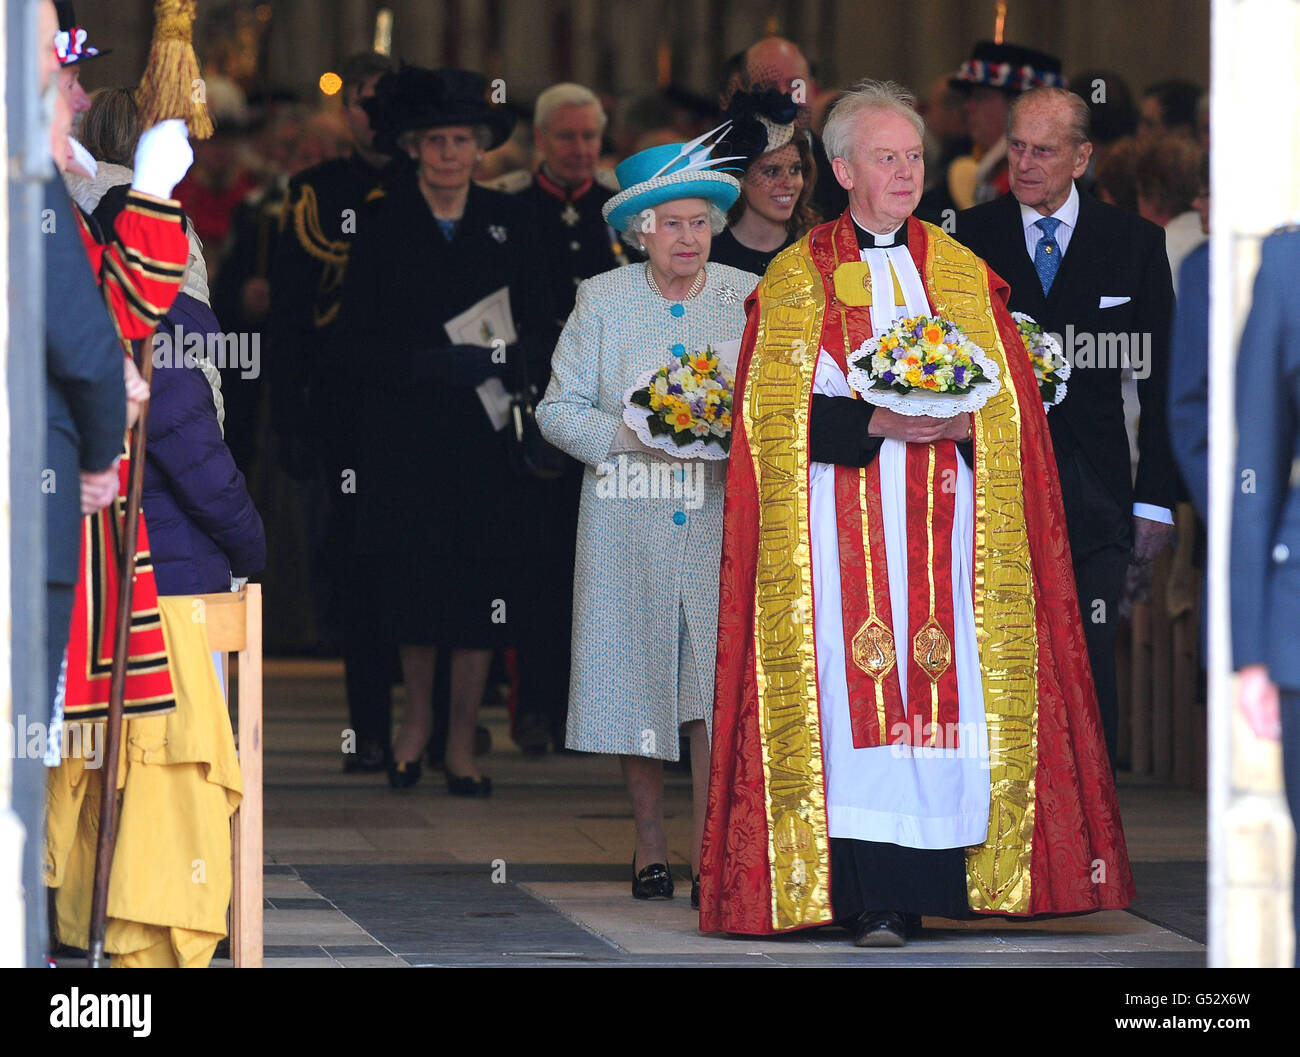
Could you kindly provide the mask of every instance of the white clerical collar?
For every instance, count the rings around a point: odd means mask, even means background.
[[[861,222],[850,209],[851,216],[855,224],[874,238],[876,246],[890,247],[895,244],[897,231],[905,225],[906,220],[887,233],[877,233]]]
[[[1057,219],[1072,231],[1077,224],[1080,200],[1076,185],[1071,181],[1070,191],[1066,200],[1051,216]],[[1045,216],[1031,206],[1020,204],[1023,227],[1027,230],[1033,226]]]

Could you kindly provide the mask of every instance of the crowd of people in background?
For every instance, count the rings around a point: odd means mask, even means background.
[[[344,60],[339,104],[281,100],[250,104],[229,78],[209,98],[218,135],[195,144],[195,164],[175,192],[194,222],[211,285],[213,309],[225,333],[260,334],[261,371],[251,375],[236,362],[221,367],[227,445],[258,496],[268,498],[271,554],[284,554],[282,595],[313,599],[313,610],[295,612],[272,636],[271,649],[312,650],[322,640],[348,657],[350,698],[363,703],[351,718],[364,746],[350,766],[376,766],[373,749],[387,739],[387,689],[399,669],[395,651],[374,649],[377,573],[356,550],[360,535],[334,482],[357,462],[357,407],[348,401],[360,360],[318,339],[337,326],[347,284],[347,257],[387,174],[399,169],[374,142],[364,101],[394,62],[374,52]],[[820,84],[806,55],[790,40],[766,37],[725,63],[715,97],[673,88],[618,98],[576,85],[554,85],[528,104],[511,97],[512,130],[473,160],[468,176],[471,185],[513,194],[536,231],[554,339],[570,310],[576,282],[643,256],[611,234],[598,209],[617,188],[613,170],[620,160],[655,144],[682,142],[750,112],[779,123],[783,95],[798,133],[779,151],[745,158],[742,191],[710,258],[760,275],[774,254],[847,204],[819,137],[840,89]],[[1090,103],[1093,152],[1079,187],[1166,227],[1175,282],[1180,258],[1203,239],[1194,210],[1205,193],[1205,94],[1189,82],[1158,82],[1138,94],[1116,73],[1092,69],[1069,82]],[[979,66],[1003,62],[1061,76],[1061,61],[1030,49],[983,43],[961,69],[934,82],[917,106],[927,121],[927,190],[917,215],[935,223],[1008,190],[1005,137],[1009,104],[1026,85],[983,83]],[[516,735],[529,752],[561,745],[567,682],[561,674],[525,693],[537,664],[506,667],[496,658],[493,683],[508,679],[517,689]],[[543,591],[562,615],[570,590],[573,528],[580,475],[570,472],[548,512],[546,557],[530,558],[530,567],[554,567]],[[299,481],[300,504],[284,503],[276,482]],[[553,641],[554,618],[536,626],[547,654]],[[446,699],[449,671],[433,675],[438,699]],[[349,231],[341,218],[348,207],[358,212]],[[291,554],[302,549],[313,557],[307,565]],[[511,645],[526,655],[530,641]]]
[[[447,715],[468,716],[483,683],[510,686],[514,736],[528,754],[562,749],[569,672],[554,662],[568,636],[580,471],[574,464],[536,496],[511,497],[539,526],[533,551],[507,548],[529,568],[530,593],[552,601],[544,613],[522,603],[506,617],[509,652],[484,653],[467,685],[450,657],[410,667],[383,629],[395,599],[423,594],[418,583],[386,592],[385,532],[356,520],[367,504],[351,501],[338,482],[361,465],[373,431],[366,425],[416,413],[393,407],[374,420],[356,401],[377,327],[399,326],[400,312],[343,305],[360,284],[348,256],[364,246],[367,211],[386,216],[386,183],[408,166],[376,143],[366,102],[396,62],[365,52],[342,63],[339,105],[282,99],[251,104],[229,78],[210,98],[218,135],[195,145],[195,165],[176,190],[203,248],[215,312],[224,332],[260,333],[262,370],[250,373],[237,362],[220,369],[227,443],[258,497],[266,497],[270,553],[283,559],[274,578],[289,617],[271,636],[271,649],[342,651],[359,750],[346,761],[348,769],[381,770],[389,765],[390,688],[400,676],[432,691],[436,716],[403,738],[402,754],[415,758],[413,738],[430,737],[429,759],[441,760],[445,735],[454,728],[457,773],[477,775],[461,726]],[[618,162],[651,146],[688,141],[728,121],[734,129],[782,125],[792,133],[778,150],[730,141],[743,188],[709,257],[760,275],[773,256],[820,221],[842,213],[847,200],[826,156],[820,135],[841,89],[819,83],[811,63],[795,42],[768,36],[727,61],[712,98],[675,88],[617,98],[574,83],[551,86],[529,104],[511,95],[501,132],[473,153],[461,178],[511,232],[507,261],[517,260],[527,231],[531,276],[546,288],[513,299],[517,311],[544,304],[549,317],[532,328],[542,360],[554,346],[579,281],[645,256],[607,227],[599,208],[619,188],[613,172]],[[1202,90],[1187,81],[1157,82],[1138,94],[1114,71],[1081,72],[1069,82],[1089,103],[1093,152],[1078,186],[1165,227],[1175,282],[1180,258],[1204,238],[1194,207],[1205,200],[1207,110]],[[937,224],[1008,191],[1006,129],[1010,103],[1031,84],[986,75],[1000,64],[1038,71],[1048,83],[1065,83],[1058,59],[1030,49],[984,42],[960,69],[932,83],[916,108],[926,119],[926,193],[916,215]],[[508,478],[489,486],[486,465],[468,476],[487,500]],[[431,289],[442,289],[454,275],[425,259]],[[349,313],[362,340],[349,346],[345,333]],[[1135,387],[1129,383],[1129,425],[1136,421]],[[292,609],[294,596],[316,603],[310,611]],[[483,519],[485,525],[511,519],[503,510]],[[485,749],[485,730],[470,738]],[[421,305],[431,313],[441,293]],[[544,391],[545,370],[533,380]]]

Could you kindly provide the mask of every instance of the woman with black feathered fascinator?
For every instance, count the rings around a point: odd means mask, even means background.
[[[723,155],[743,157],[736,165],[744,169],[740,195],[729,214],[727,228],[714,239],[709,258],[762,276],[773,257],[800,237],[821,220],[810,203],[816,172],[806,134],[796,126],[797,107],[791,96],[770,88],[756,92],[736,91],[723,117],[732,123],[720,148]]]

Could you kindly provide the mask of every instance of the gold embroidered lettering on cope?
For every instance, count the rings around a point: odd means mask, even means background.
[[[807,236],[795,248],[776,257],[760,286],[760,315],[744,408],[759,499],[759,546],[754,619],[755,660],[768,827],[768,853],[772,871],[771,918],[775,930],[830,921],[829,856],[814,658],[808,509],[807,412],[825,308],[821,281],[808,260]]]

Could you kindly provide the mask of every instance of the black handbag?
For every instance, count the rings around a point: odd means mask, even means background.
[[[568,455],[548,442],[543,436],[537,424],[535,410],[536,390],[527,377],[525,358],[522,353],[516,357],[520,365],[520,380],[511,395],[510,418],[507,429],[510,464],[514,472],[521,477],[543,480],[555,480],[564,476],[573,462]]]

